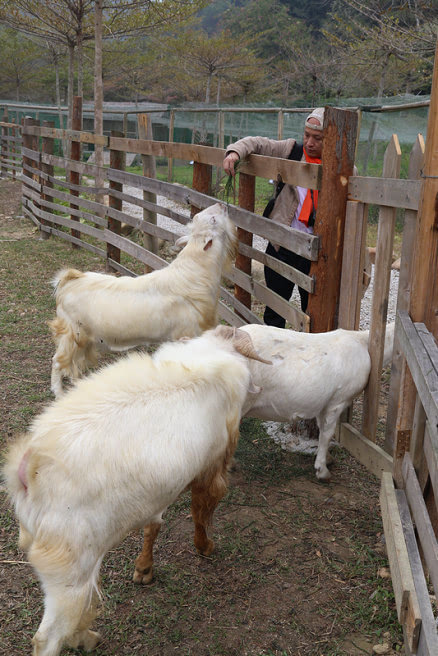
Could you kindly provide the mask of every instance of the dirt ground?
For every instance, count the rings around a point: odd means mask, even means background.
[[[387,643],[388,655],[402,650],[382,532],[378,499],[379,483],[343,450],[335,448],[331,482],[319,484],[313,473],[313,457],[285,452],[268,437],[260,421],[244,419],[228,494],[217,509],[211,533],[217,547],[211,557],[199,557],[193,547],[188,495],[183,496],[168,512],[155,549],[156,576],[152,585],[140,588],[132,583],[133,561],[141,546],[141,534],[134,533],[106,557],[102,569],[103,607],[96,624],[104,639],[95,652],[101,656],[143,654],[150,656],[185,655],[266,656],[356,656],[373,653],[373,645]],[[48,281],[63,264],[102,270],[102,261],[57,239],[42,241],[30,220],[20,218],[20,183],[0,180],[0,300],[1,322],[0,381],[1,451],[51,399],[49,389],[50,359],[53,349],[45,322],[54,314]],[[0,496],[0,656],[12,656],[31,653],[30,640],[42,616],[42,598],[37,579],[17,546],[17,527],[3,489]]]

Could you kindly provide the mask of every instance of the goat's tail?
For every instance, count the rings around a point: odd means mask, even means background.
[[[384,349],[382,366],[383,368],[387,366],[391,363],[393,354],[394,334],[395,323],[386,324]],[[362,340],[366,340],[367,344],[369,341],[370,333],[369,329],[365,331],[360,331],[359,334],[363,336]]]
[[[59,380],[63,375],[72,379],[77,379],[87,367],[96,365],[98,360],[98,355],[94,343],[83,329],[74,330],[70,322],[62,317],[58,316],[47,322],[57,348],[53,358],[52,369],[52,389],[53,391],[54,379]]]
[[[383,360],[383,367],[387,366],[391,363],[393,354],[394,334],[395,326],[395,322],[386,325],[385,340]]]
[[[63,269],[57,272],[51,282],[56,294],[58,289],[62,288],[66,283],[72,280],[77,279],[85,275],[84,273],[76,269],[68,268],[70,269]]]

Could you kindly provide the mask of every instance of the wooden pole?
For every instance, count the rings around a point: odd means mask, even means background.
[[[404,223],[397,302],[397,310],[403,310],[408,311],[410,301],[413,255],[417,217],[417,210],[405,210]],[[405,362],[397,335],[395,335],[388,402],[388,407],[386,421],[385,450],[390,454],[393,450],[401,383],[404,378]],[[418,179],[424,163],[425,144],[422,135],[418,135],[410,154],[408,176],[409,180]]]
[[[73,99],[72,124],[72,130],[80,131],[82,128],[82,96],[75,96]],[[81,157],[81,145],[79,141],[72,140],[71,147],[70,159],[79,162]],[[80,174],[76,171],[70,170],[68,173],[68,181],[75,185],[79,185],[80,181]],[[79,230],[73,229],[71,231],[72,236],[79,239],[81,238],[81,234]],[[79,197],[79,191],[74,189],[70,190],[70,195],[74,197]],[[79,222],[79,217],[71,214],[70,219]],[[78,205],[74,203],[70,203],[70,207],[74,209],[78,209]],[[72,243],[72,248],[79,248],[76,244]]]
[[[5,178],[7,177],[7,166],[5,161],[6,157],[6,153],[8,141],[4,138],[8,135],[8,127],[2,127],[1,132],[2,137],[1,142],[0,161],[1,159],[0,177]],[[6,124],[8,121],[8,111],[6,107],[3,116],[3,120]]]
[[[255,202],[255,177],[251,175],[239,173],[239,192],[238,203],[241,208],[254,212]],[[251,258],[238,253],[235,264],[238,269],[251,276]],[[235,284],[234,297],[251,310],[251,294]],[[253,234],[241,228],[237,228],[238,238],[239,242],[252,247],[253,243]]]
[[[193,167],[193,177],[192,188],[197,191],[198,191],[207,195],[211,195],[212,176],[212,165],[201,163],[195,161]],[[191,207],[191,216],[197,213],[200,209],[193,205]]]
[[[424,323],[434,337],[438,339],[438,166],[438,42],[437,40],[429,111],[423,170],[422,175],[423,181],[418,212],[412,268],[412,278],[409,311],[412,321]],[[394,476],[398,485],[402,485],[401,464],[405,451],[409,449],[409,438],[412,428],[416,398],[416,390],[409,371],[407,368],[401,388],[399,407],[394,445]]]
[[[54,149],[54,139],[51,137],[42,137],[42,153],[50,155],[53,155]],[[54,175],[54,165],[41,162],[41,171],[53,177]],[[56,123],[53,121],[43,121],[43,127],[54,128]],[[41,184],[51,188],[53,188],[53,182],[40,178]],[[51,233],[41,230],[41,237],[43,240],[49,238]],[[52,201],[52,198],[42,193],[41,198],[44,200]],[[41,225],[47,223],[41,218]]]
[[[123,193],[123,183],[121,183],[110,180],[109,185],[109,207],[121,211],[123,202],[121,199],[117,198],[111,194],[111,189]],[[123,170],[125,169],[125,151],[110,149],[110,169]],[[107,243],[107,269],[112,269],[111,264],[108,260],[112,260],[117,263],[120,263],[120,249],[112,244]],[[121,221],[108,217],[108,229],[117,235],[121,235]],[[124,133],[120,131],[111,131],[111,137],[125,137]]]
[[[369,349],[371,360],[371,370],[364,396],[362,433],[369,439],[375,442],[377,425],[380,385],[384,348],[390,279],[396,215],[396,208],[381,206],[379,212],[376,258],[374,272],[374,280],[379,282],[375,286],[372,300],[369,345]],[[400,173],[401,159],[401,151],[397,135],[394,134],[385,152],[382,177],[389,178],[398,178]]]
[[[169,143],[172,143],[174,139],[174,130],[175,114],[174,110],[170,110],[169,129]],[[173,158],[169,157],[168,160],[168,176],[167,178],[168,182],[172,182],[173,176]]]
[[[318,261],[312,262],[310,273],[316,280],[315,293],[309,295],[308,313],[311,319],[311,332],[325,332],[336,328],[337,314],[341,276],[344,232],[348,187],[348,179],[353,173],[358,118],[356,112],[326,107],[324,119],[324,142],[322,156],[322,184],[319,196],[314,231],[320,238],[321,246]]]
[[[139,114],[137,118],[139,139],[153,140],[152,123],[150,114]],[[143,176],[156,179],[156,168],[155,157],[152,155],[142,155]],[[144,232],[143,241],[143,247],[155,254],[158,253],[158,238]],[[143,220],[157,226],[157,212],[143,208]],[[143,200],[156,204],[157,200],[156,194],[152,192],[143,191]],[[151,272],[152,268],[145,263],[145,273]]]
[[[424,322],[430,332],[438,339],[438,282],[437,278],[438,266],[438,41],[437,43],[431,95],[425,149],[424,166],[422,175],[423,183],[420,200],[414,254],[412,288],[410,303],[410,314],[413,322]]]

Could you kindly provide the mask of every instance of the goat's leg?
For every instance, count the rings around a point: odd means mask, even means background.
[[[93,649],[100,640],[100,635],[87,629],[96,613],[95,571],[99,560],[90,553],[86,571],[76,559],[65,544],[59,543],[51,549],[34,540],[28,554],[29,560],[39,576],[44,593],[44,614],[40,625],[32,640],[33,644],[33,656],[58,656],[64,644],[83,645],[87,651]],[[86,560],[82,552],[82,559]]]
[[[207,530],[211,522],[214,511],[219,502],[226,493],[227,487],[225,477],[226,467],[207,481],[200,479],[195,480],[191,486],[192,501],[191,504],[192,515],[195,526],[194,543],[198,551],[203,555],[207,556],[211,554],[214,548],[214,541],[208,538]]]
[[[320,480],[329,480],[331,475],[327,467],[327,460],[328,450],[331,438],[333,437],[338,419],[344,407],[343,404],[330,409],[328,412],[320,414],[317,418],[317,421],[319,429],[319,440],[317,454],[314,465],[317,478]]]
[[[149,584],[153,579],[153,547],[161,526],[161,522],[152,522],[144,528],[144,538],[142,550],[135,562],[135,569],[133,577],[133,581],[138,584]]]
[[[89,630],[89,627],[97,615],[98,597],[96,590],[93,589],[92,598],[88,606],[84,610],[75,633],[67,641],[68,648],[69,647],[77,649],[82,647],[86,651],[91,651],[99,643],[101,638],[99,633]]]
[[[32,640],[33,644],[33,656],[58,656],[64,644],[75,647],[81,645],[87,650],[92,650],[100,640],[100,635],[84,627],[84,618],[87,617],[87,625],[94,618],[95,612],[88,612],[91,593],[89,585],[78,587],[53,581],[39,571],[45,593],[45,609],[42,621]]]

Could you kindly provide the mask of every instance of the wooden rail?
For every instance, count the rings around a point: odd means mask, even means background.
[[[438,596],[438,544],[437,540],[438,494],[438,348],[431,334],[422,323],[413,323],[406,311],[400,311],[397,316],[396,330],[401,348],[414,382],[418,401],[419,415],[423,414],[424,418],[410,434],[407,448],[395,453],[395,467],[400,473],[400,487],[396,490],[391,473],[384,473],[382,480],[381,495],[382,513],[389,560],[399,620],[404,628],[406,653],[419,656],[430,656],[438,654],[438,635],[430,598],[431,590]]]

